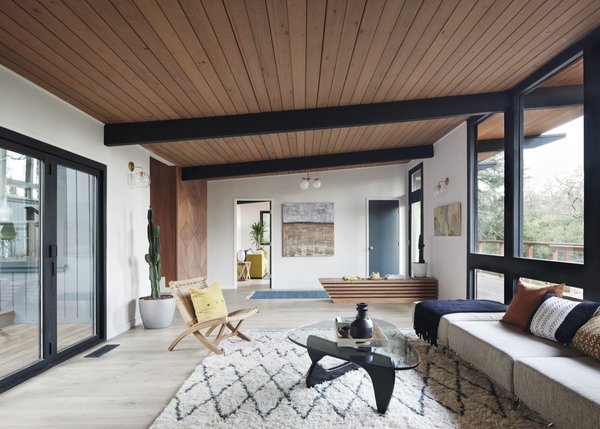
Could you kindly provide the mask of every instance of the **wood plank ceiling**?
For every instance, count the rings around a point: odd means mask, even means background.
[[[594,0],[203,0],[2,0],[0,7],[0,63],[103,122],[114,123],[226,115],[403,100],[507,90],[559,52],[600,25],[600,1]],[[430,144],[461,122],[462,117],[423,122],[148,145],[148,149],[177,165],[199,165]]]
[[[524,112],[523,124],[524,128],[524,136],[529,137],[540,135],[563,124],[583,115],[583,105],[573,106],[557,107],[534,109],[526,109]],[[539,88],[583,85],[583,59],[579,59],[571,65],[555,75],[540,84]],[[504,115],[500,113],[491,116],[481,123],[478,127],[478,136],[479,140],[499,139],[504,139]]]

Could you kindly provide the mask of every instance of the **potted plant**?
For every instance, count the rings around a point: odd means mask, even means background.
[[[424,260],[423,252],[424,248],[424,244],[422,235],[420,233],[418,241],[418,262],[412,262],[412,276],[416,278],[422,278],[427,276],[427,264]]]
[[[149,244],[149,248],[148,252],[145,256],[145,260],[149,266],[149,277],[151,289],[151,295],[140,297],[139,302],[140,314],[144,327],[148,329],[164,328],[170,325],[174,316],[175,306],[175,299],[170,295],[161,295],[160,290],[161,270],[160,247],[160,227],[153,224],[153,213],[152,208],[148,208],[148,223],[147,232]]]
[[[251,224],[250,227],[250,234],[251,242],[256,246],[256,250],[262,250],[262,244],[264,240],[265,228],[264,224],[259,221]]]

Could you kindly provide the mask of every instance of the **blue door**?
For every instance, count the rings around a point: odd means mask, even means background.
[[[369,233],[368,236],[369,241],[368,245],[369,261],[368,273],[374,272],[378,272],[382,277],[388,274],[399,274],[399,200],[368,200]]]

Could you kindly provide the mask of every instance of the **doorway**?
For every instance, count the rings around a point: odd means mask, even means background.
[[[373,272],[379,273],[382,277],[386,275],[395,275],[399,274],[399,262],[400,258],[399,239],[399,200],[395,199],[387,200],[368,200],[368,250],[367,275]]]
[[[272,268],[271,200],[236,200],[235,207],[235,238],[236,260],[235,283],[236,287],[252,286],[259,288],[271,288]]]

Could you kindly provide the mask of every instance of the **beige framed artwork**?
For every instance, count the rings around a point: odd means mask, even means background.
[[[282,248],[284,257],[323,256],[333,256],[334,252],[334,203],[287,203],[282,205],[282,218],[283,222],[282,235]]]
[[[461,236],[461,202],[434,208],[434,236]]]

